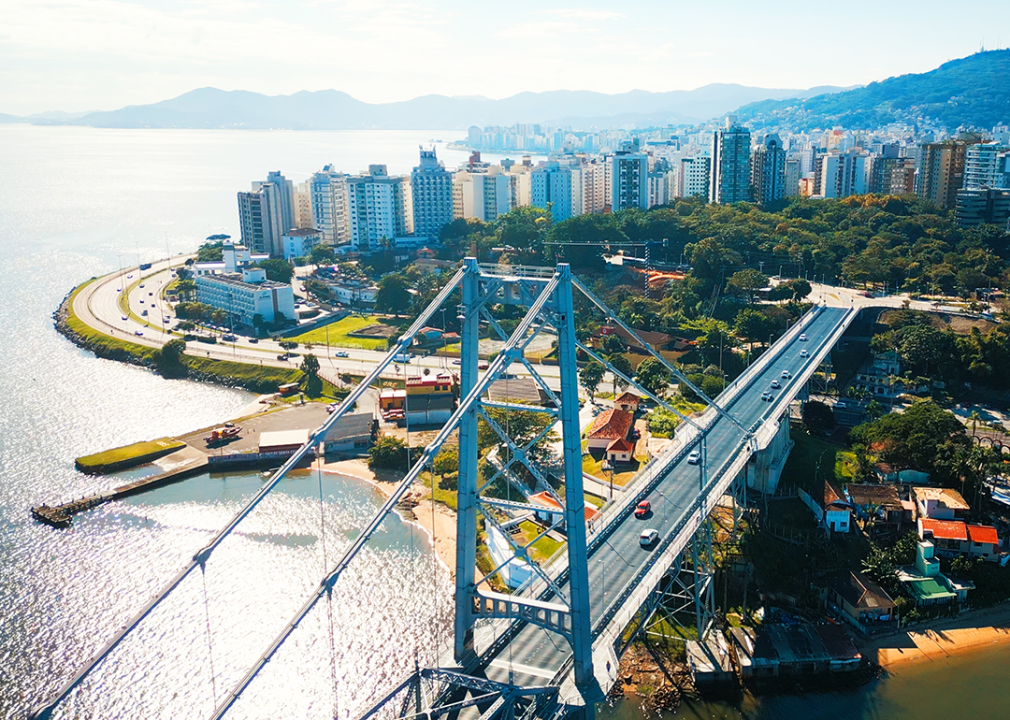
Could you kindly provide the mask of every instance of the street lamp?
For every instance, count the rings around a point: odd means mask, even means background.
[[[609,472],[609,501],[612,502],[613,500],[613,466],[606,457],[601,464],[601,469],[605,472]]]

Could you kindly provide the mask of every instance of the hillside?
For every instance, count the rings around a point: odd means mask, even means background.
[[[268,96],[252,92],[202,88],[159,103],[127,107],[113,111],[88,113],[82,117],[28,117],[27,122],[51,125],[81,125],[112,128],[226,128],[328,130],[357,129],[448,129],[479,125],[509,125],[519,122],[558,123],[582,127],[613,127],[632,122],[639,124],[688,124],[727,113],[740,105],[766,99],[808,96],[811,91],[758,88],[732,84],[711,84],[690,91],[650,92],[638,90],[612,95],[589,91],[525,92],[499,100],[477,97],[422,96],[408,101],[377,104],[366,103],[335,90]],[[815,88],[814,92],[832,91],[837,88]]]
[[[894,122],[921,122],[929,120],[952,131],[963,125],[988,128],[1010,120],[1010,49],[982,52],[946,63],[927,73],[897,76],[853,90],[799,100],[767,100],[744,106],[737,111],[739,118],[755,128],[776,126],[783,129],[802,130],[839,126],[849,129],[875,129]]]

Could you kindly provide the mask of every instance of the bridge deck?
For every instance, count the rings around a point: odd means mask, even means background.
[[[653,551],[639,545],[639,535],[644,528],[656,529],[662,538],[668,536],[691,511],[700,493],[701,467],[671,456],[656,489],[649,496],[652,506],[652,515],[643,521],[630,516],[622,520],[605,541],[589,553],[590,606],[596,632],[606,609],[653,561]],[[847,310],[823,307],[802,329],[809,340],[800,342],[797,335],[772,348],[775,355],[755,377],[751,385],[723,406],[746,428],[758,423],[769,409],[769,403],[760,398],[773,379],[778,379],[783,388],[774,391],[777,401],[783,392],[793,396],[801,389],[803,379],[816,368],[817,358],[846,319]],[[570,646],[563,637],[536,626],[526,625],[508,645],[494,656],[484,659],[484,671],[489,679],[509,683],[519,685],[545,685],[560,670],[571,654]],[[712,422],[707,432],[707,476],[710,481],[728,467],[739,454],[748,452],[747,441],[739,427],[720,415]],[[791,377],[787,380],[781,377],[782,371],[788,371]],[[809,357],[800,357],[801,349],[807,349]]]

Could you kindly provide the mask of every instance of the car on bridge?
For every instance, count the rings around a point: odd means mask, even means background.
[[[800,353],[800,357],[803,358],[808,358],[809,354],[807,350],[803,349]]]
[[[136,330],[135,333],[136,336],[143,336],[143,331],[141,330]]]
[[[647,500],[638,503],[634,511],[635,518],[643,519],[647,517],[651,512],[651,503]]]
[[[773,395],[770,391],[766,391],[762,393],[761,399],[764,401],[772,401],[773,399]]]
[[[780,388],[780,384],[778,380],[772,380],[769,386],[773,389],[778,389]]]
[[[640,545],[643,547],[651,547],[658,541],[659,537],[658,531],[654,529],[645,529],[640,535]]]
[[[800,334],[799,339],[802,343],[803,342],[807,341],[808,338],[807,338],[806,334]]]
[[[687,462],[690,464],[695,465],[700,462],[700,453],[698,450],[694,450],[687,456]]]
[[[783,370],[781,373],[781,377],[784,379],[789,379],[791,376],[788,370]]]

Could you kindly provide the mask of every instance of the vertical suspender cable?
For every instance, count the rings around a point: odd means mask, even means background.
[[[332,599],[332,587],[327,591],[327,606],[331,675],[331,682],[333,689],[334,706],[333,719],[338,720],[339,698],[337,683],[337,672],[335,652],[335,642]],[[321,468],[323,459],[319,458],[316,462],[318,483],[320,518],[320,534],[322,550],[324,573],[328,566],[326,532],[325,507],[323,498],[322,475]]]
[[[209,610],[209,603],[206,583],[205,568],[205,563],[200,564],[203,591],[205,610],[205,617],[208,646],[209,666],[211,679],[213,699],[215,708],[217,704],[216,681],[213,659],[212,637]]]

